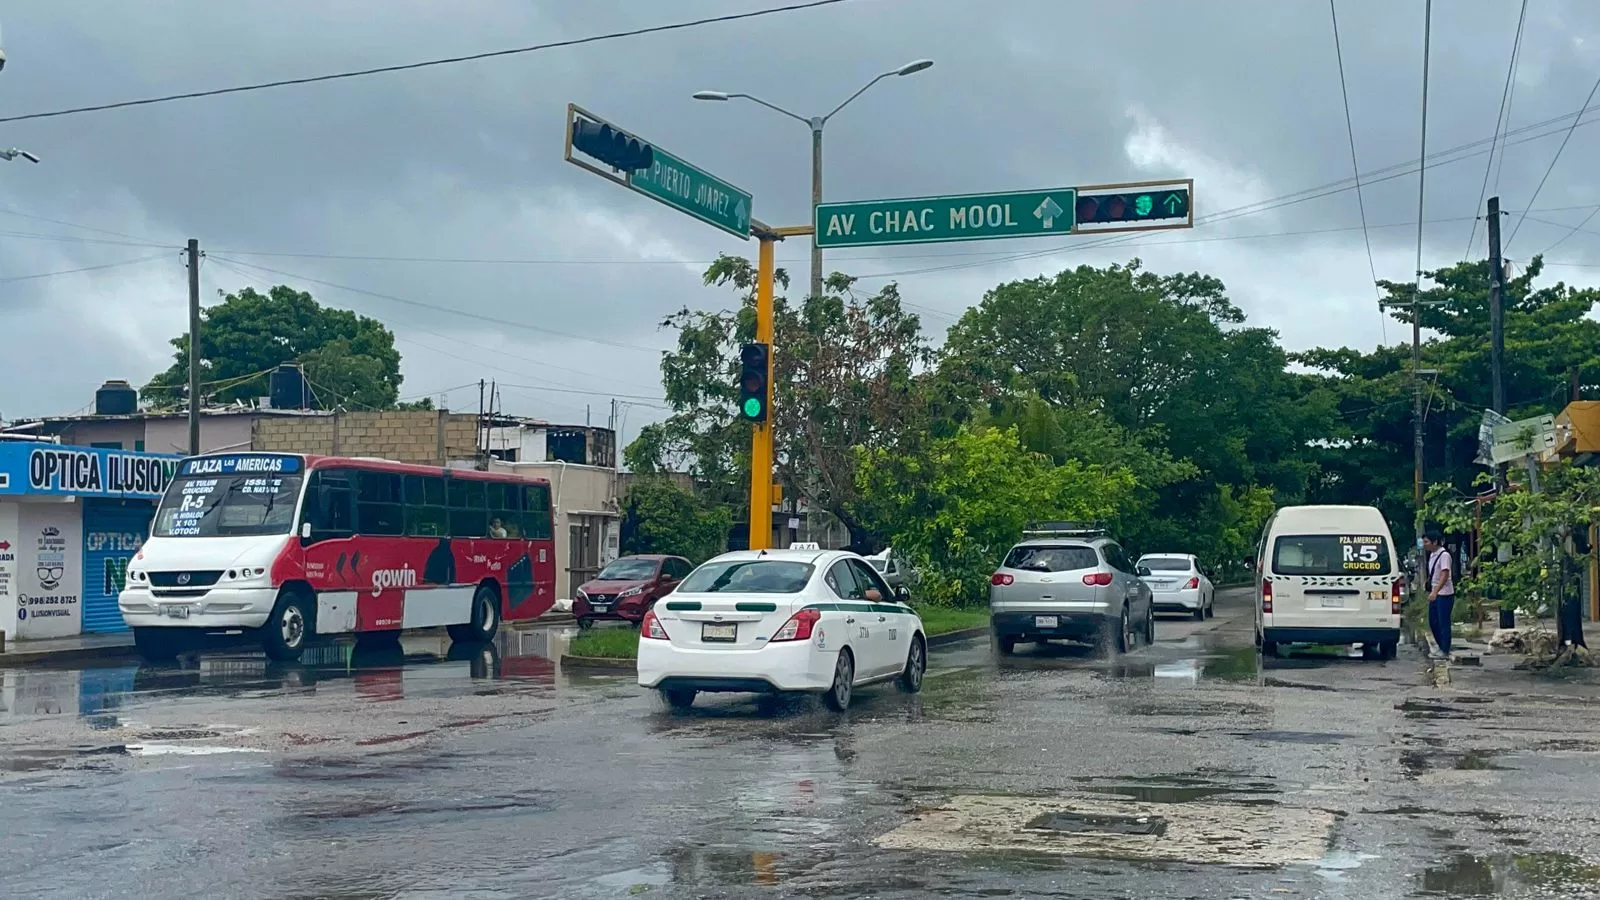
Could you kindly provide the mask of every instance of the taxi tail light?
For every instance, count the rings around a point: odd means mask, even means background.
[[[1085,585],[1098,586],[1107,586],[1111,584],[1113,579],[1111,574],[1107,572],[1095,572],[1084,575],[1082,580]]]
[[[807,608],[794,613],[774,635],[769,639],[768,643],[795,641],[805,641],[811,638],[814,627],[821,617],[820,610]]]
[[[668,635],[653,609],[646,612],[646,614],[640,625],[640,636],[645,639],[668,640]]]
[[[1185,590],[1195,589],[1199,587],[1199,581],[1198,577],[1191,577],[1185,585]]]
[[[991,586],[1004,586],[1014,584],[1014,577],[1008,574],[997,572],[991,576]]]
[[[1392,583],[1391,590],[1391,615],[1400,615],[1402,603],[1402,581],[1397,579]]]
[[[1264,614],[1271,614],[1273,610],[1273,602],[1272,583],[1269,581],[1263,581],[1261,600],[1261,609]]]

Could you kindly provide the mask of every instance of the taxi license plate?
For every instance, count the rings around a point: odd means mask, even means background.
[[[1321,599],[1321,606],[1325,608],[1342,608],[1344,604],[1343,598],[1339,596],[1323,596]]]
[[[1035,627],[1042,628],[1054,628],[1058,627],[1058,617],[1054,616],[1035,616]]]
[[[727,624],[703,623],[702,642],[734,642],[736,638],[737,624]]]
[[[189,617],[190,613],[190,607],[186,605],[164,605],[159,608],[160,614],[172,618],[185,619]]]

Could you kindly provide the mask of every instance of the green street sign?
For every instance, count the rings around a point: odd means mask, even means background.
[[[1071,187],[1042,190],[817,204],[813,224],[818,248],[856,247],[979,240],[1071,234],[1075,226],[1076,190]]]
[[[718,178],[651,143],[573,104],[568,104],[565,160],[745,240],[750,238],[752,195]]]
[[[749,239],[752,195],[652,145],[653,161],[649,168],[628,174],[630,188],[742,239]]]

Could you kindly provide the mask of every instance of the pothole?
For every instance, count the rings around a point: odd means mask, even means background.
[[[885,849],[963,853],[1040,853],[1082,857],[1269,868],[1321,859],[1326,854],[1336,815],[1327,810],[1201,802],[1153,803],[1114,800],[1101,796],[1024,797],[962,794],[937,807],[919,809],[917,816],[872,842]]]

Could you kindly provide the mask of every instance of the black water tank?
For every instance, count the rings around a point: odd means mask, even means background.
[[[272,407],[276,409],[307,409],[310,405],[303,374],[297,366],[280,366],[269,375],[269,396]]]
[[[138,411],[138,392],[125,380],[108,380],[96,391],[94,407],[95,415],[132,415]]]

